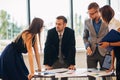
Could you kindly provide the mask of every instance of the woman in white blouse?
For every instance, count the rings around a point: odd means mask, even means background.
[[[100,8],[99,12],[100,10],[100,14],[101,16],[103,21],[107,24],[108,24],[109,32],[112,28],[113,29],[117,31],[120,32],[120,22],[116,19],[114,17],[115,13],[113,9],[108,5],[103,6],[102,8]],[[108,70],[110,71],[114,69],[114,59],[116,56],[116,74],[117,80],[120,80],[120,41],[116,42],[103,42],[99,43],[101,44],[101,47],[105,48],[109,46],[114,46],[113,50],[112,51],[112,64],[110,69]]]

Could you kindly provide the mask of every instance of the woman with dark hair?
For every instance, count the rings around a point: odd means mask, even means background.
[[[109,32],[112,28],[113,29],[117,31],[120,32],[120,22],[114,18],[115,12],[114,14],[114,10],[108,5],[103,6],[101,9],[100,7],[100,11],[99,9],[102,18],[104,22],[108,24]],[[112,64],[110,70],[110,71],[114,69],[114,55],[116,58],[116,72],[117,80],[120,80],[120,41],[116,42],[103,42],[99,43],[101,44],[101,47],[105,48],[109,46],[114,46],[114,48],[112,52],[112,60],[113,58]]]
[[[112,29],[119,30],[120,28],[120,22],[114,18],[115,13],[113,9],[108,5],[106,5],[101,8],[99,9],[101,10],[99,10],[102,18],[104,22],[108,24],[109,30],[110,31]]]
[[[34,51],[36,59],[37,63],[38,71],[41,71],[40,61],[39,48],[38,49],[39,38],[37,34],[40,34],[41,30],[42,30],[44,21],[42,19],[38,18],[34,18],[28,29],[23,31],[17,38],[8,45],[7,46],[3,51],[0,58],[1,62],[1,72],[2,80],[30,80],[34,75],[34,70],[35,72],[34,68],[33,53]],[[28,70],[24,62],[23,58],[22,53],[28,53],[28,57],[30,66],[30,73]]]

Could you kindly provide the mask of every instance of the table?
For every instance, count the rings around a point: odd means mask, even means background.
[[[35,79],[40,78],[40,80],[44,78],[44,79],[49,78],[59,78],[59,79],[63,77],[74,78],[86,78],[92,76],[90,77],[95,77],[96,79],[100,78],[99,79],[104,76],[107,77],[115,77],[115,73],[113,72],[105,73],[107,72],[99,70],[93,69],[82,68],[78,68],[75,70],[70,70],[62,68],[58,69],[55,69],[47,71],[37,72],[36,71],[34,78],[33,76],[34,80],[37,80]]]

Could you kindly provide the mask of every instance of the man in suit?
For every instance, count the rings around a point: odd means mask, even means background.
[[[89,68],[93,68],[97,69],[98,67],[98,62],[100,66],[100,69],[102,69],[102,66],[105,54],[107,53],[107,50],[105,48],[101,48],[99,45],[99,43],[104,36],[108,33],[108,28],[106,24],[102,22],[101,18],[100,20],[99,9],[99,5],[95,2],[93,2],[89,4],[88,9],[88,13],[90,18],[86,20],[85,21],[84,29],[83,38],[85,46],[87,53],[86,51],[87,57],[87,67]],[[95,78],[89,78],[89,80],[95,80]]]
[[[67,27],[66,28],[67,23],[67,19],[63,16],[58,16],[56,19],[56,27],[52,28],[53,29],[48,30],[47,38],[45,43],[44,54],[44,63],[45,67],[47,70],[59,68],[66,68],[74,70],[75,68],[75,55],[76,51],[75,44],[75,37],[74,30]],[[61,40],[59,38],[59,36],[61,36]],[[60,42],[60,40],[61,41],[61,45]]]

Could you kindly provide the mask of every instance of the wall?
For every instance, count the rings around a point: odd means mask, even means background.
[[[85,51],[83,50],[81,51],[80,51],[76,53],[76,68],[86,68],[86,58]],[[29,63],[27,55],[22,55],[24,56],[24,60],[29,70]],[[44,54],[41,54],[41,58],[40,56],[41,60],[41,65],[43,69],[44,67],[43,62],[43,58]],[[36,60],[34,58],[35,65],[34,65],[37,70],[36,64]]]

